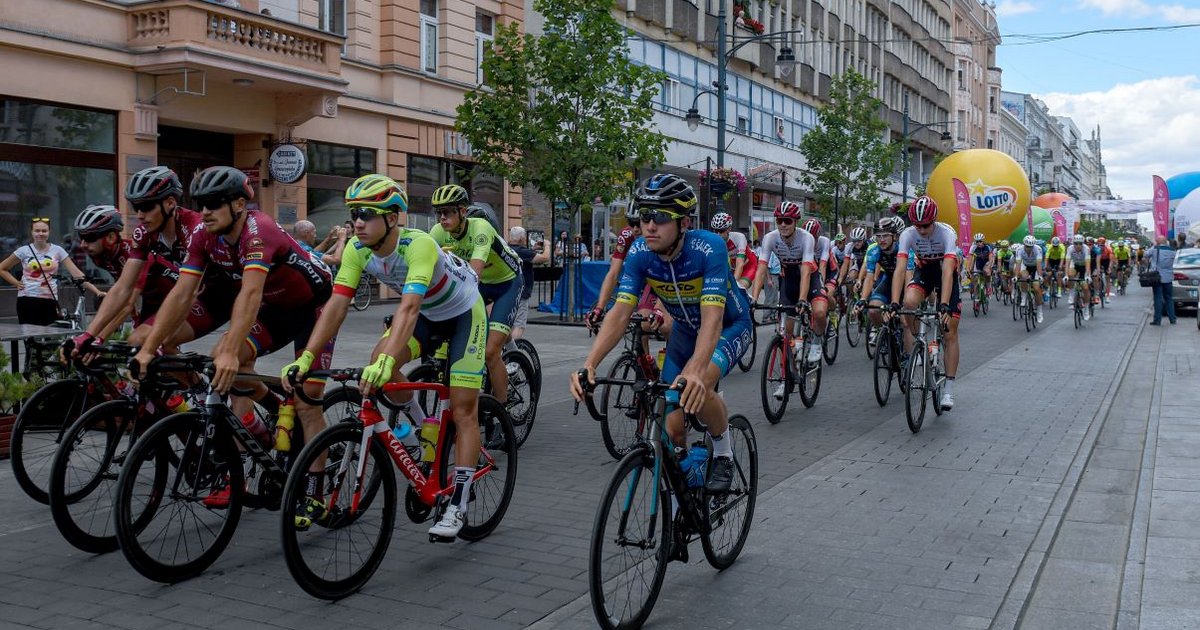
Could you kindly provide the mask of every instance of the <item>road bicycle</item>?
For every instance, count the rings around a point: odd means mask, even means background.
[[[1078,286],[1083,280],[1073,280],[1071,290],[1073,307],[1074,327],[1077,329],[1082,327],[1084,323],[1084,308],[1088,308],[1088,319],[1094,314],[1094,306],[1089,298],[1087,305],[1084,304],[1083,292],[1079,290]]]
[[[757,351],[757,326],[753,318],[753,313],[751,313],[750,342],[746,350],[738,360],[738,366],[743,373],[748,372],[753,368],[754,361]],[[747,299],[747,303],[751,303],[748,294],[746,294]]]
[[[386,383],[378,394],[403,391],[435,393],[437,403],[434,417],[441,420],[436,439],[419,452],[412,452],[389,428],[379,409],[388,404],[386,396],[375,394],[364,399],[357,421],[335,424],[313,437],[299,454],[283,488],[280,527],[283,550],[289,571],[302,590],[318,598],[334,600],[350,595],[365,585],[376,571],[389,546],[396,518],[397,486],[393,466],[410,482],[405,495],[405,512],[411,521],[418,524],[443,515],[453,492],[453,468],[455,460],[456,427],[449,401],[449,387],[439,382]],[[457,537],[469,541],[481,540],[493,532],[505,515],[515,489],[518,448],[511,419],[503,405],[490,395],[479,395],[478,411],[481,451],[472,481],[465,524]],[[307,516],[300,508],[312,499],[306,495],[305,470],[324,465],[320,491],[323,513],[305,528],[296,519]],[[361,369],[310,373],[340,382],[360,380]],[[430,542],[453,542],[430,535]],[[297,395],[315,405],[304,393],[297,389]]]
[[[1030,332],[1037,328],[1037,314],[1040,303],[1033,289],[1033,284],[1037,279],[1020,279],[1016,281],[1020,288],[1014,299],[1014,321],[1018,316],[1018,309],[1020,318],[1024,320],[1026,331]]]
[[[972,288],[971,293],[973,301],[972,308],[974,317],[978,317],[981,313],[985,315],[988,313],[989,303],[989,284],[985,275],[979,271],[975,271],[972,275]]]
[[[852,347],[857,347],[862,340],[864,335],[869,335],[872,328],[872,324],[865,310],[861,308],[851,308],[849,313],[843,319],[847,343]],[[873,356],[873,348],[867,348],[868,359]]]
[[[781,420],[793,388],[798,384],[802,403],[809,409],[814,405],[821,386],[822,360],[809,361],[807,349],[816,337],[808,322],[811,310],[807,302],[801,305],[753,306],[755,310],[776,312],[779,316],[776,333],[767,346],[761,373],[760,392],[764,413],[770,423],[775,424]],[[796,318],[800,321],[801,334],[797,338],[792,332]],[[776,392],[782,393],[781,397],[776,397]]]
[[[606,449],[613,458],[619,460],[636,445],[643,431],[646,420],[631,387],[619,385],[603,385],[598,388],[599,405],[589,404],[588,411],[600,421],[602,439]],[[661,338],[657,332],[649,333],[643,330],[643,323],[654,319],[634,312],[630,318],[624,338],[625,348],[609,370],[608,380],[623,382],[628,381],[655,381],[659,379],[661,367],[654,356],[645,349],[648,336],[655,339]]]
[[[699,538],[708,564],[721,571],[734,564],[747,539],[752,524],[758,487],[758,453],[753,427],[743,415],[730,416],[727,435],[733,450],[734,472],[730,491],[723,494],[710,494],[703,488],[712,447],[705,426],[689,413],[686,417],[687,428],[704,436],[688,449],[673,442],[666,429],[668,397],[677,405],[677,393],[668,382],[597,378],[595,384],[630,387],[643,414],[652,420],[644,425],[640,441],[617,465],[605,489],[594,520],[589,547],[589,595],[596,620],[606,630],[641,627],[650,615],[664,581],[667,564],[674,560],[688,562],[687,545]],[[589,387],[586,371],[579,373],[580,382]]]
[[[1049,269],[1046,273],[1046,283],[1044,289],[1044,293],[1047,298],[1046,302],[1051,310],[1057,308],[1059,300],[1059,294],[1061,290],[1061,272],[1057,269]]]
[[[913,316],[919,318],[919,330],[915,335],[905,368],[907,376],[904,388],[906,419],[911,432],[915,434],[921,429],[927,405],[931,403],[936,415],[940,416],[943,412],[941,401],[946,379],[943,342],[944,327],[936,310],[927,306],[914,310],[900,310],[897,314]]]
[[[825,332],[822,341],[822,355],[827,365],[831,365],[836,361],[840,343],[840,334],[841,320],[846,311],[846,302],[843,296],[843,290],[840,286],[834,293],[834,299],[828,310]]]
[[[905,383],[902,331],[900,320],[896,317],[884,317],[883,323],[876,336],[877,347],[873,359],[873,387],[877,403],[881,407],[886,406],[889,399],[893,377],[902,391]],[[884,306],[869,306],[865,309],[878,310],[887,310]]]

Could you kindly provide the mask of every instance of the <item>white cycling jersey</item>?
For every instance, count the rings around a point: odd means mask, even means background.
[[[1034,267],[1044,258],[1044,252],[1040,246],[1035,245],[1031,247],[1023,246],[1016,251],[1015,256],[1016,260],[1029,267]]]
[[[777,229],[767,233],[762,242],[762,249],[764,253],[773,254],[777,257],[781,265],[785,267],[794,267],[804,264],[815,264],[815,241],[810,233],[797,228],[790,239],[785,239]]]
[[[908,258],[911,254],[915,255],[918,265],[938,263],[946,258],[958,258],[957,235],[955,230],[945,223],[939,222],[934,224],[934,228],[928,237],[924,237],[919,234],[915,226],[910,226],[904,229],[899,237],[897,257]]]
[[[1089,248],[1081,244],[1078,246],[1073,245],[1067,249],[1067,257],[1071,260],[1073,264],[1081,266],[1085,265],[1090,255]]]

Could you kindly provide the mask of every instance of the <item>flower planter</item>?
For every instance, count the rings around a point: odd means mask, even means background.
[[[10,447],[13,427],[16,417],[15,415],[4,415],[0,417],[0,459],[7,459],[10,455]]]

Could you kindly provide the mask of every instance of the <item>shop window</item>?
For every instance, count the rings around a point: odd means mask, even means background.
[[[308,142],[307,146],[308,172],[312,174],[331,175],[352,178],[356,178],[362,175],[375,172],[375,151],[371,149],[353,147],[314,142]]]
[[[1,100],[0,105],[4,110],[0,114],[0,143],[8,143],[53,148],[110,153],[115,151],[115,116],[111,113],[68,108],[55,105],[13,100]]]
[[[438,39],[438,31],[437,4],[436,0],[421,0],[420,31],[420,61],[422,71],[433,74],[437,73]]]
[[[331,228],[342,224],[349,218],[344,203],[344,192],[356,178],[376,171],[376,151],[372,149],[353,147],[316,142],[307,142],[308,169],[307,188],[307,219],[316,225],[318,238],[323,238]]]

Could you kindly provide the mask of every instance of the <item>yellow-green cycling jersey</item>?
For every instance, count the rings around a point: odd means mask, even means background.
[[[467,226],[461,235],[456,237],[437,224],[428,233],[439,244],[464,260],[480,260],[485,264],[479,278],[482,284],[488,285],[506,282],[520,274],[521,262],[515,252],[507,245],[488,221],[482,218],[466,218]]]
[[[421,315],[435,321],[450,319],[468,311],[479,296],[478,280],[473,270],[462,260],[450,253],[443,251],[429,234],[417,229],[401,229],[395,250],[381,257],[354,237],[346,245],[341,266],[334,281],[336,293],[353,297],[364,272],[374,275],[383,284],[402,294],[416,294],[421,296]]]
[[[1119,247],[1113,247],[1112,252],[1114,259],[1121,261],[1127,261],[1131,258],[1132,249],[1126,246],[1121,246]]]
[[[1047,260],[1061,260],[1065,257],[1067,248],[1065,245],[1061,244],[1057,246],[1052,245],[1047,247],[1046,252],[1046,256]]]

